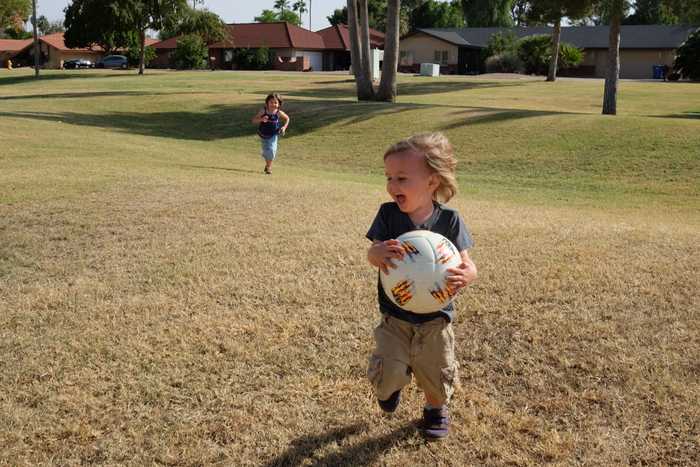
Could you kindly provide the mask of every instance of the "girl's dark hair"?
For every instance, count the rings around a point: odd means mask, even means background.
[[[265,101],[266,105],[270,100],[275,99],[278,101],[280,108],[282,105],[283,101],[281,97],[278,93],[271,93],[266,97]]]

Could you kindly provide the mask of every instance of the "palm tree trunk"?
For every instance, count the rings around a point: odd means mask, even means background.
[[[391,102],[395,102],[397,94],[397,88],[396,84],[399,49],[399,28],[400,0],[388,0],[387,7],[387,17],[383,64],[381,80],[377,96],[377,100]]]
[[[548,75],[546,81],[552,82],[556,80],[560,42],[561,32],[561,18],[558,18],[554,25],[551,42],[552,46],[551,58],[549,66]]]
[[[37,15],[36,0],[32,0],[32,19],[33,27],[34,49],[34,60],[35,74],[35,78],[39,78],[40,58],[40,45],[38,40],[37,23]]]
[[[622,0],[616,0],[614,6],[617,7],[619,3],[620,8],[615,8],[611,21],[609,37],[608,60],[608,67],[605,82],[602,114],[609,115],[616,115],[616,109],[618,82],[620,66],[619,54],[620,32],[620,28],[622,13]]]
[[[369,32],[368,9],[368,0],[358,0],[358,15],[360,30],[359,34],[360,38],[360,46],[362,50],[362,65],[363,81],[369,83],[368,89],[370,99],[374,99],[374,91],[372,83],[371,64],[371,58]]]
[[[140,38],[140,45],[139,66],[139,70],[138,74],[143,76],[145,65],[145,40],[146,34],[145,30],[141,30],[139,40]]]
[[[372,87],[370,70],[364,67],[364,63],[369,63],[369,57],[363,58],[364,48],[361,43],[361,37],[359,20],[358,16],[360,16],[362,12],[361,8],[358,8],[358,2],[363,0],[347,0],[351,58],[351,65],[353,73],[355,77],[357,94],[358,100],[372,100],[374,96],[374,92]],[[364,11],[366,16],[366,0]]]

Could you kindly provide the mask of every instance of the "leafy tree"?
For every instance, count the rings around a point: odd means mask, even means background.
[[[0,38],[4,38],[20,40],[31,38],[33,37],[33,34],[23,29],[18,30],[13,27],[10,27],[1,32],[0,33]]]
[[[700,2],[697,0],[664,0],[664,5],[668,7],[670,14],[674,15],[678,18],[678,22],[682,24],[693,24],[697,25],[700,24]]]
[[[689,36],[687,40],[680,47],[677,52],[674,64],[674,69],[684,77],[694,81],[700,81],[700,29]]]
[[[386,23],[386,16],[387,0],[367,0],[368,21],[369,27],[378,30],[384,30]],[[341,9],[335,9],[333,15],[326,17],[331,25],[341,24],[349,24],[348,15],[348,8],[346,6]]]
[[[58,32],[64,32],[65,30],[63,22],[59,21],[50,22],[43,14],[37,20],[37,27],[39,31],[42,35],[52,34]]]
[[[438,28],[463,27],[465,23],[462,12],[461,5],[458,0],[453,0],[450,2],[440,2],[436,0],[426,0],[411,11],[410,16],[411,28]]]
[[[513,25],[513,20],[511,8],[513,0],[461,0],[465,22],[468,27],[507,27]]]
[[[176,23],[168,25],[160,31],[159,38],[163,40],[181,35],[194,34],[198,35],[208,44],[222,40],[226,37],[226,26],[222,19],[216,14],[206,9],[199,10],[187,9]]]
[[[97,44],[108,53],[117,48],[126,48],[134,39],[135,31],[120,24],[118,14],[120,6],[118,0],[73,0],[64,11],[65,15],[65,24],[64,40],[67,47],[89,47]]]
[[[500,54],[489,56],[484,62],[487,73],[518,73],[523,69],[523,65],[517,54],[511,51],[507,51]]]
[[[29,17],[32,9],[32,5],[31,0],[0,0],[0,29],[11,29],[15,31],[22,31],[24,28],[24,24]]]
[[[275,22],[279,21],[278,13],[272,10],[268,9],[263,9],[260,15],[254,18],[254,21],[260,23],[268,23]]]
[[[332,15],[326,17],[329,24],[333,25],[344,24],[348,24],[347,7],[343,7],[342,9],[335,9]]]
[[[518,48],[518,38],[511,30],[506,32],[498,32],[491,35],[487,44],[486,51],[487,56],[499,55],[508,52],[515,52]]]
[[[119,15],[120,22],[123,29],[137,32],[139,36],[141,54],[141,58],[139,66],[139,74],[143,75],[145,66],[145,47],[146,31],[149,29],[156,30],[160,30],[176,22],[184,13],[188,9],[186,0],[117,0],[120,8]]]
[[[622,24],[630,25],[659,24],[676,24],[679,18],[673,14],[670,6],[663,0],[636,0],[634,8],[635,10],[633,14],[623,19]]]
[[[254,18],[254,21],[261,23],[266,23],[283,21],[299,26],[301,25],[301,19],[294,11],[288,10],[283,10],[277,12],[268,9],[264,9],[261,14],[261,15]]]
[[[201,69],[205,67],[207,62],[207,49],[206,45],[200,36],[193,34],[183,36],[177,40],[177,45],[174,54],[174,58],[175,64],[178,69]]]
[[[130,66],[138,66],[140,59],[140,45],[137,40],[137,36],[135,34],[131,43],[130,43],[126,53],[127,58]],[[150,46],[145,47],[144,60],[145,65],[148,65],[152,60],[156,58],[157,54],[155,48]]]
[[[532,35],[520,39],[517,44],[517,52],[519,57],[523,64],[526,73],[542,75],[548,72],[552,58],[550,37],[546,35]],[[583,59],[583,52],[571,44],[567,43],[560,43],[558,55],[560,58],[561,67],[566,68],[578,66]]]
[[[145,41],[147,29],[160,30],[168,27],[177,22],[187,8],[186,0],[74,0],[66,9],[65,33],[66,45],[70,47],[85,47],[95,44],[103,45],[107,51],[116,47],[127,47],[133,40],[133,35],[137,35],[140,47],[139,74],[143,74],[145,65]]]
[[[561,31],[561,23],[563,18],[576,19],[582,18],[590,14],[594,0],[531,0],[528,15],[529,22],[536,24],[553,24],[550,46],[550,51],[551,58],[547,75],[547,81],[555,81],[558,65]]]
[[[240,69],[249,70],[261,70],[270,69],[272,62],[269,48],[265,47],[258,48],[238,48],[234,50],[234,55],[233,59]]]

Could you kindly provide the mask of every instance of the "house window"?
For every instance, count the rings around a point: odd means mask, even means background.
[[[413,55],[411,51],[403,50],[404,51],[400,51],[400,64],[403,65],[412,65],[413,63]]]
[[[446,65],[448,62],[448,51],[446,50],[436,50],[434,53],[434,59],[435,63]]]

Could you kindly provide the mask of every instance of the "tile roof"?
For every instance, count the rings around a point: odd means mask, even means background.
[[[159,41],[151,45],[156,49],[175,49],[177,46],[177,40],[181,37],[179,36],[175,36],[177,37],[173,37],[163,40],[164,41]]]
[[[641,26],[622,26],[620,47],[624,49],[674,49],[680,46],[693,31],[697,30],[698,26],[639,25]],[[422,32],[458,46],[486,47],[491,36],[498,32],[513,32],[518,38],[538,34],[551,34],[552,27],[514,27],[512,28],[430,28],[418,29],[407,36]],[[585,49],[598,48],[608,48],[609,34],[609,26],[580,26],[576,27],[562,27],[561,40]]]
[[[70,51],[93,52],[103,52],[102,48],[98,46],[87,48],[70,48],[65,45],[63,33],[61,31],[56,33],[50,34],[43,36],[39,37],[39,40],[47,44],[52,47],[57,49],[61,51]]]
[[[221,41],[209,45],[210,48],[256,48],[260,47],[277,48],[289,48],[311,50],[349,50],[349,32],[346,25],[337,25],[314,32],[286,22],[274,22],[272,23],[235,23],[226,25],[227,38]],[[370,28],[370,40],[373,47],[383,48],[384,34]],[[176,49],[178,36],[152,44],[157,49]]]
[[[317,31],[316,33],[322,36],[327,49],[349,50],[350,46],[349,29],[346,24],[339,24]],[[385,34],[374,29],[370,28],[370,43],[373,48],[383,48]]]
[[[316,33],[285,22],[275,22],[271,23],[243,23],[227,24],[227,31],[230,38],[210,45],[210,48],[220,48],[233,47],[254,48],[263,47],[276,48],[316,49],[321,50],[325,48],[323,38]]]
[[[22,50],[32,44],[33,39],[18,40],[12,39],[0,39],[0,52],[18,52]]]

